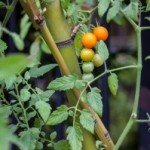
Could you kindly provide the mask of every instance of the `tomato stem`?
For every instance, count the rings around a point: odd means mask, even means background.
[[[137,54],[138,52],[137,57],[137,68],[136,66],[137,72],[136,83],[136,87],[134,101],[133,105],[132,114],[136,114],[135,115],[137,116],[139,101],[140,87],[141,79],[142,63],[142,50],[141,35],[141,26],[140,28],[137,24],[136,27],[134,24],[133,26],[136,32],[137,38],[137,43],[138,45]],[[120,136],[114,148],[114,150],[118,150],[123,142],[127,135],[131,129],[133,125],[133,124],[136,120],[132,117],[132,115],[131,116],[127,124],[124,129],[124,130]]]
[[[12,13],[13,12],[18,1],[19,0],[13,0],[13,3],[12,1],[11,5],[8,6],[6,14],[4,20],[2,24],[3,27],[5,27]],[[9,4],[9,2],[6,3]]]

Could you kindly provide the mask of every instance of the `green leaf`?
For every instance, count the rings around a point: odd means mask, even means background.
[[[107,47],[105,43],[103,42],[105,41],[100,40],[97,45],[97,51],[100,56],[102,56],[102,58],[106,61],[109,57],[109,52]]]
[[[25,80],[29,80],[30,79],[30,75],[28,71],[26,71],[24,77]]]
[[[45,65],[41,67],[37,68],[37,67],[32,68],[29,70],[30,76],[31,77],[36,78],[42,76],[57,66],[57,64],[48,64],[50,65]]]
[[[92,107],[95,112],[97,112],[101,117],[102,115],[103,109],[102,98],[98,89],[97,88],[93,88],[90,90],[92,91],[87,94],[87,98],[88,104]]]
[[[85,82],[82,80],[76,80],[75,83],[75,87],[78,89],[80,89],[84,87],[85,86]]]
[[[102,149],[103,145],[103,142],[102,142],[98,140],[96,142],[96,148],[99,149],[97,150]]]
[[[144,58],[146,59],[144,60],[149,60],[150,58],[150,56],[148,56]]]
[[[118,78],[116,74],[115,73],[111,73],[108,78],[108,85],[111,92],[114,96],[116,95],[118,88]]]
[[[27,117],[28,121],[32,118],[36,116],[37,112],[36,111],[32,111],[32,112],[27,113]]]
[[[0,1],[0,6],[1,8],[6,6],[6,4],[4,2]]]
[[[137,22],[138,20],[138,2],[131,2],[123,11],[128,17]]]
[[[98,13],[101,18],[107,10],[109,6],[110,2],[110,0],[99,0],[98,7]]]
[[[69,141],[63,140],[60,141],[56,143],[54,143],[54,150],[71,150],[70,146],[68,142]]]
[[[0,80],[4,80],[10,77],[21,73],[27,66],[29,60],[28,59],[25,55],[17,54],[13,55],[10,55],[4,58],[0,58]]]
[[[29,22],[29,18],[26,13],[22,18],[21,20],[20,27],[20,36],[23,40],[25,38],[28,32],[31,25],[31,22]]]
[[[73,15],[76,10],[76,8],[75,4],[70,4],[67,10],[67,16],[69,17]]]
[[[147,0],[146,11],[150,11],[150,0]]]
[[[89,31],[88,28],[89,27],[85,24],[83,24],[80,28],[84,33],[85,31],[85,33]],[[82,36],[83,36],[83,35],[82,34]]]
[[[14,83],[15,83],[16,79],[16,77],[17,76],[13,75],[11,76],[6,79],[5,80],[6,87],[7,89],[11,89],[12,88]]]
[[[76,0],[76,3],[80,5],[84,3],[86,0]]]
[[[81,37],[82,39],[82,33],[81,32],[77,32],[74,40],[74,44],[77,56],[81,55],[80,54],[80,52],[82,48]]]
[[[43,150],[43,143],[38,141],[37,141],[35,149],[38,150]]]
[[[20,94],[21,100],[24,101],[28,101],[31,95],[31,93],[26,89],[21,89]]]
[[[7,45],[1,38],[0,40],[0,53],[5,51],[7,49]]]
[[[116,16],[118,13],[120,9],[120,2],[116,1],[115,0],[113,7],[110,8],[107,14],[107,22],[110,22],[115,16],[116,18]]]
[[[82,145],[83,137],[82,132],[80,128],[79,124],[75,123],[75,125],[67,128],[66,132],[68,133],[67,140],[68,140],[70,145],[72,149],[73,150],[81,150],[82,149]]]
[[[121,26],[125,26],[126,25],[126,21],[124,17],[123,18],[122,14],[118,14],[120,15],[115,16],[113,19],[114,22]]]
[[[61,0],[61,4],[62,8],[66,10],[68,7],[70,3],[70,0]]]
[[[66,76],[58,78],[52,81],[48,86],[48,88],[54,90],[63,91],[71,89],[73,89],[74,85],[75,87],[75,82],[77,78],[75,76],[69,75],[70,76]]]
[[[27,146],[26,147],[29,149],[27,150],[35,150],[36,145],[37,141],[37,140],[39,137],[40,132],[38,128],[30,128],[30,129],[26,131],[22,131],[20,134],[20,139],[23,144]]]
[[[8,120],[8,118],[12,113],[11,106],[7,106],[6,104],[6,106],[4,105],[2,106],[0,106],[0,117],[6,120],[7,118]]]
[[[84,128],[93,134],[94,134],[94,120],[90,112],[89,111],[84,109],[85,110],[82,110],[80,117],[80,122],[83,127]]]
[[[46,122],[50,114],[51,110],[51,108],[49,104],[43,101],[39,101],[37,102],[36,102],[35,106],[42,118],[45,122]]]
[[[49,101],[49,98],[53,95],[55,91],[53,90],[48,90],[44,91],[38,88],[36,88],[37,94],[38,92],[38,97],[43,101]]]
[[[30,55],[31,63],[27,66],[30,67],[34,67],[40,64],[40,59],[41,55],[40,57],[41,53],[40,46],[40,41],[38,40],[36,40],[31,44],[30,49]]]
[[[57,132],[55,131],[50,134],[50,139],[53,141],[55,138],[56,140]]]
[[[148,20],[149,21],[150,21],[150,17],[145,17],[144,19]]]
[[[41,42],[41,47],[42,51],[46,53],[47,54],[51,54],[51,51],[44,40],[43,38]]]
[[[15,45],[17,49],[21,51],[22,50],[24,49],[24,42],[20,36],[16,33],[11,33],[10,35],[13,39]]]
[[[13,133],[12,135],[12,131],[0,120],[0,125],[1,123],[0,128],[0,149],[3,150],[7,150],[11,149],[11,145],[12,143],[19,147],[19,149],[23,150],[27,150],[27,148],[21,143],[17,137],[17,135],[16,137]]]
[[[58,110],[53,111],[53,112],[50,116],[46,124],[49,125],[56,125],[64,121],[68,118],[68,107],[64,105],[61,105],[61,106],[56,109]]]

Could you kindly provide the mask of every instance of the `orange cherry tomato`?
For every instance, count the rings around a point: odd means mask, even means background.
[[[84,47],[88,48],[92,48],[96,45],[97,41],[96,36],[92,33],[85,33],[82,38],[81,40]]]
[[[107,29],[106,28],[102,26],[100,26],[96,27],[93,31],[93,33],[96,37],[98,41],[101,40],[105,41],[108,37],[109,34]]]

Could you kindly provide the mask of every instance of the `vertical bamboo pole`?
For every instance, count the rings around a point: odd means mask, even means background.
[[[67,23],[60,5],[60,1],[59,0],[55,0],[47,4],[45,3],[43,3],[43,7],[47,8],[46,9],[46,11],[44,14],[45,19],[48,27],[56,43],[57,43],[63,42],[69,40],[72,42],[68,45],[63,46],[65,47],[59,47],[60,52],[66,63],[71,73],[71,74],[75,74],[79,76],[80,78],[81,74],[80,67],[79,68],[77,57],[74,49],[73,42],[71,38],[71,31],[69,26]],[[84,137],[83,146],[85,150],[96,150],[95,142],[94,138],[90,133],[83,129],[83,135]],[[69,102],[69,103],[71,106],[76,104],[76,99],[72,91],[67,91],[67,95]]]

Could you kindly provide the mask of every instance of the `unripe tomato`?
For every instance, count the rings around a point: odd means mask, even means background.
[[[94,79],[94,75],[91,73],[87,73],[82,75],[82,80],[89,82]]]
[[[92,60],[95,54],[93,50],[91,49],[90,49],[85,48],[81,50],[80,56],[82,60],[87,62]]]
[[[95,28],[93,32],[96,37],[98,41],[101,40],[105,41],[108,37],[108,31],[105,27],[101,26],[99,26]]]
[[[93,71],[94,69],[94,64],[91,62],[84,62],[82,65],[82,69],[84,73],[89,73]]]
[[[81,40],[84,47],[88,48],[92,48],[96,45],[97,41],[96,36],[92,33],[85,33],[82,38]]]
[[[95,54],[92,60],[93,63],[95,67],[99,67],[103,65],[104,61],[102,57],[98,54]]]

